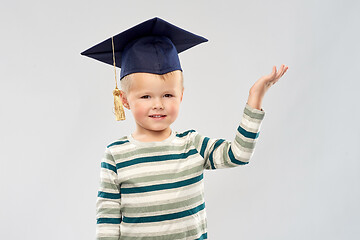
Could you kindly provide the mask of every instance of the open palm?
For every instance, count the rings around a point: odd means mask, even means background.
[[[263,76],[257,81],[255,83],[251,88],[250,91],[251,94],[255,94],[261,98],[263,97],[269,88],[273,85],[284,75],[288,68],[288,67],[283,64],[282,64],[278,72],[276,69],[276,66],[274,66],[272,71],[269,75],[265,75]]]

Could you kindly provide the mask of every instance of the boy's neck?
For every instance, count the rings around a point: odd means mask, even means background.
[[[162,141],[166,139],[171,135],[172,131],[170,127],[167,128],[163,130],[159,131],[144,130],[140,131],[137,129],[133,134],[132,132],[132,136],[135,140],[143,142],[158,142]]]

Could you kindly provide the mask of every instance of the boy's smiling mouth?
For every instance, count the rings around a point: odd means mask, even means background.
[[[155,114],[157,115],[153,114],[155,115],[149,115],[149,117],[154,118],[161,119],[166,117],[166,115]]]

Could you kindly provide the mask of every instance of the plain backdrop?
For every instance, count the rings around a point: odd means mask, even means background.
[[[249,165],[228,169],[205,171],[205,195],[208,218],[208,235],[210,240],[231,239],[263,240],[344,239],[360,239],[360,129],[359,124],[360,14],[360,2],[355,0],[310,0],[194,1],[113,1],[40,1],[3,1],[0,11],[1,42],[0,47],[0,72],[1,76],[0,99],[1,162],[0,169],[1,208],[0,213],[0,239],[31,239],[78,240],[95,238],[95,205],[100,174],[100,161],[107,144],[133,131],[135,126],[131,113],[126,110],[127,121],[115,122],[112,91],[115,87],[114,72],[111,66],[80,55],[82,51],[130,27],[156,16],[187,30],[205,37],[210,40],[179,55],[184,73],[185,92],[179,115],[172,128],[177,131],[193,129],[209,137],[233,140],[246,103],[250,87],[262,76],[271,72],[273,66],[288,65],[290,70],[266,94],[262,104],[265,114],[255,152]]]

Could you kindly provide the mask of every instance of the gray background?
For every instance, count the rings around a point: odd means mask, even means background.
[[[0,239],[95,239],[95,207],[102,155],[108,143],[132,132],[135,126],[130,111],[125,122],[116,122],[112,112],[113,102],[112,91],[115,87],[113,67],[80,55],[81,51],[136,24],[156,16],[209,39],[209,41],[180,54],[185,80],[185,92],[178,119],[171,127],[178,131],[196,129],[199,133],[214,138],[233,139],[245,105],[250,87],[263,75],[271,73],[272,66],[289,65],[289,71],[266,94],[262,106],[266,113],[252,163],[242,167],[205,172],[205,191],[209,239],[293,239],[359,239],[360,165],[359,86],[359,21],[360,1],[264,1],[86,1],[7,1],[2,4],[0,12],[1,41],[0,48],[1,163],[0,168],[1,200]]]

